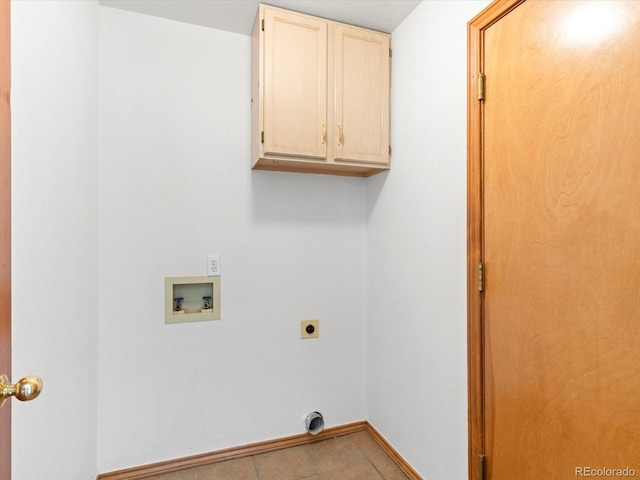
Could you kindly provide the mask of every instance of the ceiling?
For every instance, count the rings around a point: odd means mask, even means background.
[[[102,5],[213,28],[246,35],[250,35],[260,2],[256,0],[99,0]],[[390,33],[411,13],[421,0],[267,0],[262,3],[367,28]]]

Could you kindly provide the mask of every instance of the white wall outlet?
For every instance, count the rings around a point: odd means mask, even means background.
[[[319,338],[319,319],[312,319],[310,320],[301,320],[301,339],[314,338]]]
[[[220,255],[211,255],[207,257],[207,276],[217,276],[221,275],[220,259]]]

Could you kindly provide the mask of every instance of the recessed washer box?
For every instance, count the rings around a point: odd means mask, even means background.
[[[220,287],[221,277],[210,277],[165,277],[165,324],[218,320],[220,319]]]

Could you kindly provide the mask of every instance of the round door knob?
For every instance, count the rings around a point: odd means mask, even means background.
[[[43,386],[42,380],[36,376],[27,376],[18,381],[15,385],[11,385],[6,375],[2,374],[0,377],[0,407],[6,399],[12,396],[16,397],[19,401],[27,401],[35,399],[41,393]]]
[[[41,379],[36,376],[28,376],[23,378],[16,384],[17,390],[15,396],[18,400],[23,401],[29,401],[34,399],[39,396],[41,392],[43,387],[43,383]]]

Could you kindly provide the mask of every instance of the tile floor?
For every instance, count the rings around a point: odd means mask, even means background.
[[[332,480],[408,480],[403,473],[365,430],[356,433],[325,440],[310,444],[216,463],[172,473],[148,477],[157,480]]]

